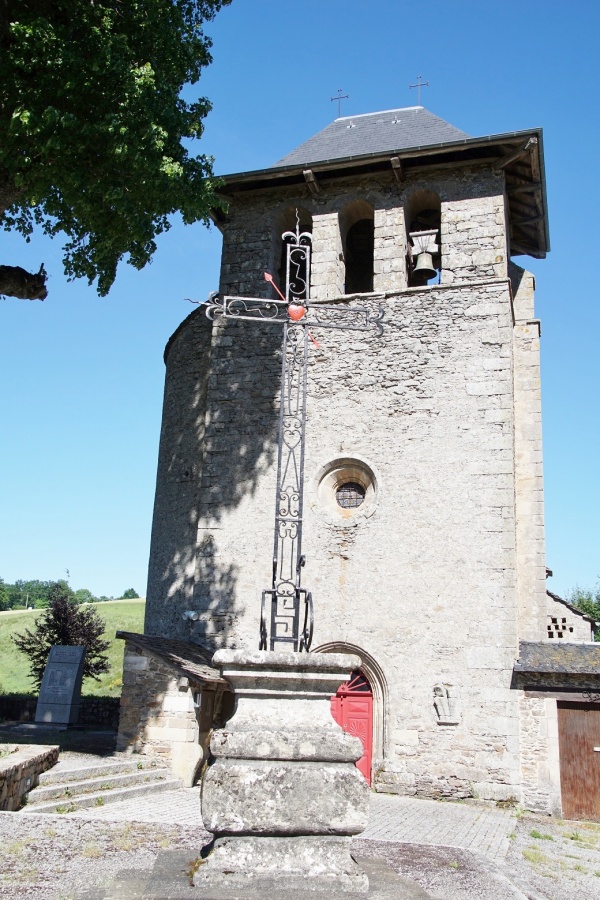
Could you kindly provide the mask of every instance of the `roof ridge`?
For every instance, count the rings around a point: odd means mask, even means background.
[[[388,113],[394,113],[411,110],[422,109],[426,109],[421,105],[417,105],[415,106],[389,109],[367,113],[359,114],[336,118],[333,122],[342,121],[349,119],[354,119],[362,117],[377,115],[382,115]]]

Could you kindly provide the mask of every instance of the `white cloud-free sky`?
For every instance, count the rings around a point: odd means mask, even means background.
[[[544,447],[548,565],[555,571],[549,587],[561,594],[576,584],[594,585],[600,572],[598,511],[600,506],[598,395],[600,386],[598,276],[598,117],[600,4],[582,0],[575,6],[552,0],[507,0],[501,5],[480,0],[434,0],[420,5],[399,0],[305,0],[300,4],[263,0],[236,0],[205,28],[214,40],[213,61],[196,89],[214,102],[198,151],[214,156],[216,173],[245,171],[271,164],[337,117],[337,103],[329,102],[340,87],[351,96],[343,105],[343,116],[417,104],[416,92],[408,87],[419,74],[431,84],[422,92],[422,103],[433,112],[475,137],[543,126],[552,251],[546,260],[516,259],[537,275],[537,312],[542,320]],[[191,309],[186,297],[204,298],[218,283],[219,231],[176,224],[159,242],[154,262],[140,273],[123,264],[109,298],[101,299],[83,282],[67,283],[60,268],[60,242],[36,236],[29,245],[17,236],[0,233],[0,261],[37,270],[42,260],[51,274],[46,302],[0,301],[1,354],[0,423],[0,576],[9,582],[19,578],[60,579],[69,568],[73,587],[87,587],[97,594],[117,595],[130,586],[145,591],[164,374],[162,351],[171,333]]]

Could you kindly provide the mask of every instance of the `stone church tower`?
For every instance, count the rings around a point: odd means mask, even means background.
[[[282,291],[286,281],[284,232],[299,230],[311,234],[310,303],[384,311],[383,334],[315,330],[308,359],[302,581],[312,592],[316,617],[311,651],[357,651],[364,663],[354,678],[369,706],[354,724],[366,743],[366,773],[376,789],[433,796],[512,799],[545,811],[560,808],[556,702],[525,689],[531,666],[519,673],[520,641],[530,648],[549,643],[544,537],[539,360],[540,325],[534,311],[534,276],[510,261],[516,256],[544,257],[549,249],[541,131],[472,138],[420,107],[340,118],[270,168],[225,177],[226,213],[214,213],[223,237],[220,296],[276,298],[263,273],[271,272]],[[128,636],[132,673],[146,647],[165,638],[182,646],[258,648],[261,592],[271,584],[282,328],[207,316],[201,306],[179,326],[165,349],[166,380],[144,636]]]

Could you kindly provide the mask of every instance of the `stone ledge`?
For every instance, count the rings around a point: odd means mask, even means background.
[[[38,784],[40,774],[55,765],[59,756],[59,747],[33,745],[19,748],[0,760],[0,811],[15,811],[21,808],[25,794]]]

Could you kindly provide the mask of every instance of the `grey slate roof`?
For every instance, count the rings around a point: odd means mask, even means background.
[[[377,154],[467,139],[470,136],[422,107],[413,107],[339,118],[275,163],[274,168],[295,165],[307,165],[328,160],[340,159],[362,155]]]
[[[152,656],[156,657],[179,670],[192,679],[211,682],[229,686],[227,682],[220,676],[220,670],[212,665],[212,652],[192,642],[122,631],[117,631],[116,637],[125,641],[132,646]]]
[[[531,642],[521,641],[519,647],[519,658],[514,667],[514,672],[533,673],[556,673],[578,675],[600,675],[600,643],[544,642]]]

